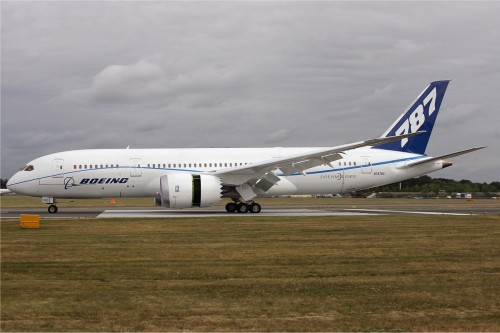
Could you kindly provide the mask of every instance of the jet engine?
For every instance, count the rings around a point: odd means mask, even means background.
[[[216,205],[220,203],[221,193],[221,182],[219,178],[215,176],[201,174],[201,175],[186,173],[173,173],[160,177],[160,199],[156,201],[163,206],[169,208],[173,208],[206,207]]]

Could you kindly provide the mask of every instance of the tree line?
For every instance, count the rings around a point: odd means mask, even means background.
[[[500,182],[482,183],[475,183],[468,180],[463,180],[457,181],[452,179],[438,178],[432,178],[428,176],[420,176],[420,177],[409,179],[404,181],[382,186],[368,190],[366,191],[377,192],[404,192],[433,193],[437,194],[443,191],[449,193],[476,193],[480,192],[486,195],[500,193]]]

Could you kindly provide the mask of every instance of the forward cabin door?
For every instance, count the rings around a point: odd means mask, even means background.
[[[64,160],[62,159],[54,159],[52,162],[52,178],[63,178],[64,170]]]
[[[62,185],[64,184],[63,180],[64,176],[64,160],[62,159],[53,159],[51,164],[50,175],[39,179],[39,184],[42,185]]]

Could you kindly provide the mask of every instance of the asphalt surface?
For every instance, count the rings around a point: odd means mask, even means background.
[[[59,207],[58,214],[49,214],[46,208],[1,208],[1,219],[18,219],[20,214],[35,214],[45,218],[120,218],[124,217],[137,218],[144,218],[149,217],[160,218],[183,217],[217,217],[232,216],[316,216],[373,215],[414,214],[451,215],[500,215],[500,200],[483,200],[478,204],[448,205],[424,203],[418,200],[410,201],[406,204],[397,204],[387,205],[366,203],[354,206],[349,205],[316,206],[302,205],[264,206],[260,214],[242,214],[225,212],[224,207],[216,207],[201,209],[170,210],[159,207],[133,207],[127,208],[121,207],[73,208]]]

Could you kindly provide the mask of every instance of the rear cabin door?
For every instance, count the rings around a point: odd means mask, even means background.
[[[362,171],[362,174],[371,174],[372,172],[372,165],[370,157],[364,157],[363,159],[361,171]]]

